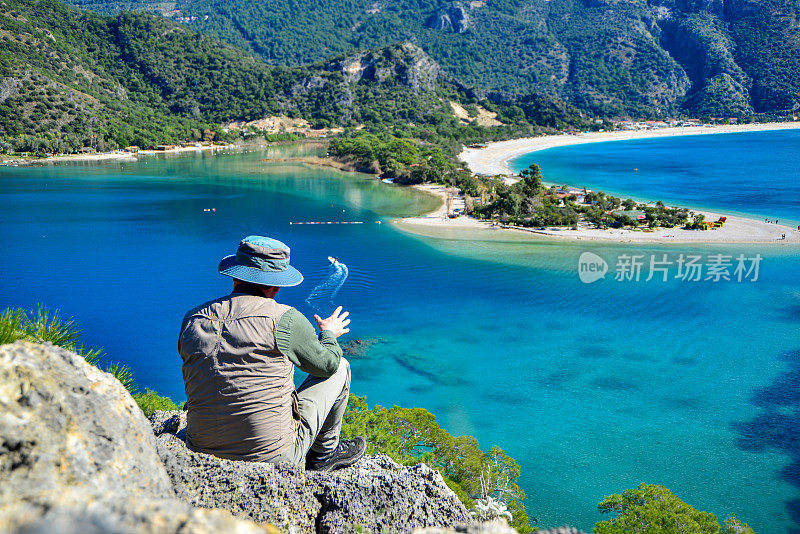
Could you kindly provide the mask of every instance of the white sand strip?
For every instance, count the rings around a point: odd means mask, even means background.
[[[566,134],[517,139],[490,143],[484,148],[466,148],[459,154],[459,158],[466,163],[473,173],[490,175],[513,174],[508,162],[516,157],[529,153],[556,147],[589,143],[694,135],[720,134],[791,129],[800,128],[800,122],[783,122],[783,123],[682,127],[673,127],[632,131],[594,132],[575,134]]]
[[[394,221],[398,227],[411,233],[432,236],[448,236],[452,230],[463,232],[467,230],[490,231],[484,234],[472,232],[472,236],[483,235],[487,238],[498,238],[497,232],[512,232],[518,236],[525,236],[534,239],[566,239],[603,242],[634,243],[756,244],[800,245],[800,229],[770,222],[703,210],[695,210],[695,213],[702,213],[707,221],[717,221],[722,215],[727,218],[722,228],[707,230],[686,230],[680,227],[655,229],[650,231],[623,229],[597,229],[588,224],[581,223],[576,231],[565,227],[533,228],[509,227],[463,215],[452,219],[447,216],[446,203],[448,192],[444,186],[431,184],[413,186],[418,189],[440,197],[443,201],[438,208],[424,216],[403,218]],[[463,197],[451,198],[451,207],[463,206]]]

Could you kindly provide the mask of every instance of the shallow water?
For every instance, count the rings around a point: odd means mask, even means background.
[[[216,273],[216,264],[245,234],[268,234],[292,246],[292,262],[307,276],[303,286],[281,290],[279,299],[311,315],[306,297],[328,274],[328,254],[346,262],[350,273],[333,301],[351,311],[353,337],[375,341],[365,353],[352,359],[353,391],[378,404],[425,407],[452,433],[476,435],[485,449],[497,443],[522,464],[528,511],[545,527],[568,523],[588,530],[600,518],[595,505],[606,495],[645,482],[664,484],[692,505],[723,517],[733,511],[761,532],[784,532],[800,523],[800,452],[797,431],[800,426],[800,286],[800,252],[782,247],[671,248],[637,247],[638,254],[762,254],[758,282],[615,281],[613,268],[631,248],[594,244],[590,249],[608,262],[613,273],[593,284],[582,284],[575,269],[586,244],[414,237],[398,232],[386,217],[429,210],[430,199],[365,178],[304,167],[261,163],[262,153],[147,160],[143,163],[0,169],[0,243],[6,252],[1,259],[0,306],[46,304],[80,320],[88,343],[102,345],[113,359],[131,365],[139,382],[178,399],[184,398],[175,339],[182,315],[188,308],[229,291],[230,281]],[[359,225],[289,225],[289,221],[364,221]]]

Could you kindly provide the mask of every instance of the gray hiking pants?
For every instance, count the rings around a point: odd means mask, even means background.
[[[332,452],[338,446],[343,417],[348,401],[351,377],[349,361],[342,357],[337,371],[327,379],[309,376],[297,390],[298,403],[300,414],[300,422],[296,438],[293,444],[270,461],[270,463],[289,462],[296,465],[304,464],[306,454],[311,450],[318,453]]]

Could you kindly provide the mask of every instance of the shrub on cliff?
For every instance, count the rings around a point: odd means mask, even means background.
[[[147,417],[152,416],[155,411],[174,411],[179,409],[178,405],[170,398],[165,396],[160,396],[156,391],[146,387],[144,392],[138,392],[132,396]]]
[[[724,522],[722,530],[714,514],[697,510],[680,499],[663,486],[642,483],[635,489],[628,489],[619,494],[608,495],[597,507],[603,513],[615,512],[620,514],[610,520],[597,523],[593,530],[594,534],[669,534],[677,532],[691,534],[753,534],[753,530],[732,515]]]
[[[8,308],[0,312],[0,345],[10,343],[22,339],[40,343],[48,342],[76,353],[84,358],[88,363],[100,367],[99,362],[103,353],[102,349],[86,347],[78,344],[81,332],[76,321],[72,318],[63,319],[58,311],[51,312],[46,308],[41,306],[34,312],[27,312],[20,308]],[[114,362],[107,362],[103,368],[104,371],[114,376],[129,392],[148,418],[157,410],[169,411],[179,409],[172,399],[160,395],[146,387],[144,392],[138,392],[131,369],[124,365]]]
[[[431,467],[440,471],[448,485],[468,508],[473,508],[476,500],[480,499],[486,501],[490,497],[506,504],[513,517],[511,525],[523,534],[533,531],[523,504],[525,494],[516,481],[520,474],[520,466],[499,447],[494,447],[488,452],[481,451],[477,440],[470,436],[454,437],[437,424],[435,416],[424,409],[395,407],[388,409],[378,405],[369,410],[365,397],[359,397],[351,394],[342,429],[342,437],[349,438],[361,435],[366,437],[368,444],[368,454],[385,453],[401,464],[412,465],[422,462]]]
[[[39,343],[49,343],[77,353],[89,363],[100,367],[99,363],[103,353],[102,349],[94,347],[87,347],[83,344],[78,344],[81,332],[76,321],[72,318],[63,319],[58,311],[52,312],[43,306],[39,306],[35,311],[28,312],[20,308],[8,308],[0,312],[0,345],[11,343],[21,339]],[[132,373],[129,367],[113,362],[107,362],[102,370],[116,377],[135,398],[140,394],[136,394],[137,387],[133,379]]]

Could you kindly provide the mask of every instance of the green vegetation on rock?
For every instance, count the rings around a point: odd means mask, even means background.
[[[724,523],[722,529],[715,515],[711,513],[699,511],[684,502],[663,486],[642,483],[635,489],[628,489],[619,494],[607,496],[597,507],[601,513],[617,513],[616,517],[606,521],[598,522],[592,532],[596,534],[672,534],[676,533],[689,534],[753,534],[753,530],[734,516],[730,516]]]
[[[145,388],[145,392],[138,392],[132,395],[134,399],[147,417],[149,417],[156,411],[171,411],[178,410],[179,406],[169,397],[162,396],[150,388]]]
[[[89,363],[100,367],[100,360],[103,354],[102,348],[86,348],[83,344],[78,345],[81,331],[74,319],[63,319],[58,311],[52,312],[40,305],[35,312],[27,312],[20,308],[10,308],[0,311],[0,345],[20,340],[27,340],[39,343],[49,343],[77,353]],[[102,366],[104,371],[114,376],[129,392],[148,418],[155,410],[178,410],[178,405],[168,397],[161,396],[149,388],[145,388],[144,392],[139,392],[131,370],[128,366],[111,361]]]
[[[63,319],[58,311],[52,312],[43,306],[39,306],[35,311],[29,312],[20,308],[6,308],[0,312],[0,345],[10,343],[19,340],[25,340],[37,343],[49,343],[73,352],[84,358],[88,363],[98,366],[103,353],[102,349],[96,348],[87,348],[84,344],[78,345],[81,331],[73,318]],[[125,388],[133,395],[137,390],[129,367],[113,362],[108,362],[102,370],[111,374],[120,381]]]
[[[471,175],[468,171],[457,167],[451,156],[444,153],[440,147],[412,138],[396,137],[388,134],[380,135],[366,133],[332,140],[329,150],[330,155],[346,161],[352,161],[361,167],[372,171],[388,178],[394,178],[398,183],[413,184],[426,182],[449,183],[458,183]]]
[[[521,472],[519,465],[501,449],[495,446],[487,452],[482,452],[475,438],[468,436],[454,437],[437,424],[435,416],[424,409],[395,407],[387,409],[379,405],[369,409],[365,397],[358,397],[351,394],[342,429],[342,437],[366,436],[369,454],[385,453],[401,464],[412,465],[422,462],[431,467],[440,471],[448,485],[468,508],[474,508],[475,499],[485,500],[490,497],[505,504],[512,515],[511,525],[523,534],[532,531],[523,503],[526,495],[516,482]]]

